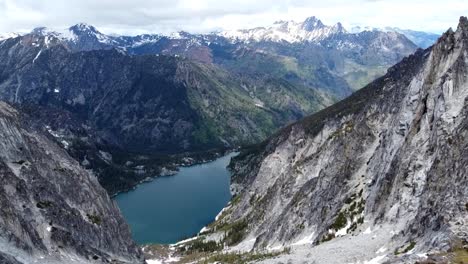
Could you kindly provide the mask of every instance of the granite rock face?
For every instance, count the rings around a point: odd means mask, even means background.
[[[319,263],[345,263],[375,259],[402,262],[408,261],[418,253],[449,250],[457,245],[466,245],[468,237],[468,177],[468,139],[468,20],[462,16],[457,31],[447,31],[432,48],[418,51],[390,69],[387,74],[341,102],[287,127],[265,142],[241,154],[230,165],[234,173],[232,189],[239,196],[222,221],[248,223],[238,249],[293,247],[291,255],[282,257],[277,263],[307,259]]]
[[[34,129],[28,118],[6,103],[0,101],[0,244],[0,263],[145,263],[140,250],[132,240],[129,228],[115,203],[111,200],[94,175],[81,167],[79,163],[70,157],[65,150],[47,137]]]

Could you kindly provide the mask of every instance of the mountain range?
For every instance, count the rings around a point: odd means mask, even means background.
[[[148,177],[174,170],[175,164],[165,156],[183,153],[205,152],[212,149],[225,149],[255,143],[265,139],[279,128],[327,106],[349,95],[362,85],[384,73],[389,67],[418,48],[402,34],[370,31],[353,34],[347,33],[339,26],[328,27],[313,16],[300,24],[282,23],[300,28],[311,36],[323,36],[292,43],[284,41],[242,41],[216,34],[196,35],[180,32],[171,36],[145,35],[133,37],[104,35],[91,25],[77,24],[62,32],[40,27],[27,34],[0,41],[0,99],[14,104],[36,118],[41,129],[48,132],[86,167],[95,171],[104,187],[111,193],[126,190]]]
[[[467,172],[468,164],[468,19],[462,16],[456,31],[449,29],[429,49],[419,49],[402,34],[376,31],[329,33],[317,19],[309,19],[301,25],[281,22],[311,32],[301,41],[235,39],[217,35],[194,35],[166,37],[133,47],[131,37],[111,37],[100,33],[92,26],[79,24],[60,34],[40,27],[29,34],[0,40],[0,99],[8,102],[0,102],[0,224],[0,263],[144,263],[144,253],[132,240],[129,229],[109,195],[133,186],[151,174],[163,174],[179,164],[166,157],[188,151],[201,151],[245,145],[238,156],[231,161],[233,199],[214,221],[196,237],[170,247],[171,257],[211,263],[382,263],[442,263],[466,259],[468,240]],[[353,87],[349,73],[363,72],[361,81],[377,76],[391,63],[385,74],[359,89]],[[314,32],[317,28],[329,35],[320,39]]]

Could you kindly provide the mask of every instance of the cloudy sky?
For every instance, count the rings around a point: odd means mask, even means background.
[[[307,17],[315,15],[326,24],[341,22],[345,25],[355,25],[379,27],[390,26],[440,33],[451,27],[456,27],[460,15],[468,15],[468,4],[466,0],[281,0],[121,0],[0,0],[0,33],[11,32],[26,32],[38,26],[45,26],[53,28],[65,28],[79,22],[84,22],[94,25],[104,33],[126,34],[153,33],[168,33],[181,30],[198,33],[268,25],[278,20],[292,20],[301,21]]]

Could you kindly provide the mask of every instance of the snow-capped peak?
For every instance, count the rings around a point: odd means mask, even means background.
[[[90,38],[88,37],[94,38],[99,42],[104,44],[108,44],[112,42],[112,38],[98,31],[94,26],[84,23],[79,23],[69,28],[69,31],[81,38],[83,37],[86,38]]]
[[[307,18],[302,24],[302,28],[307,31],[312,31],[316,29],[323,28],[325,27],[321,20],[320,20],[314,16]]]
[[[94,26],[84,23],[79,23],[69,28],[69,30],[75,33],[76,34],[84,33],[93,34],[101,34]]]
[[[318,42],[336,34],[347,33],[341,24],[341,23],[331,26],[324,25],[321,21],[315,17],[308,17],[304,22],[286,21],[277,21],[272,26],[265,28],[264,27],[242,30],[226,31],[221,33],[221,35],[234,41],[271,41],[278,42],[285,41],[291,43],[307,41],[314,42]]]
[[[19,36],[20,36],[20,34],[12,32],[10,33],[0,34],[0,41],[7,39],[14,38],[15,38]]]
[[[45,27],[38,27],[34,29],[33,29],[30,34],[43,36],[46,37],[55,37],[55,38],[63,40],[68,39],[73,39],[77,36],[74,36],[68,29],[60,30],[56,30]]]

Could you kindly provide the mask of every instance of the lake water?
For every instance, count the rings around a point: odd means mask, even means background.
[[[231,158],[237,154],[231,153],[212,162],[204,164],[181,168],[179,172],[173,176],[158,178],[151,182],[142,184],[133,191],[116,196],[115,199],[131,228],[135,241],[140,244],[154,243],[161,244],[171,244],[196,234],[205,226],[213,221],[216,216],[227,204],[231,197],[230,190],[230,173],[226,168]]]

